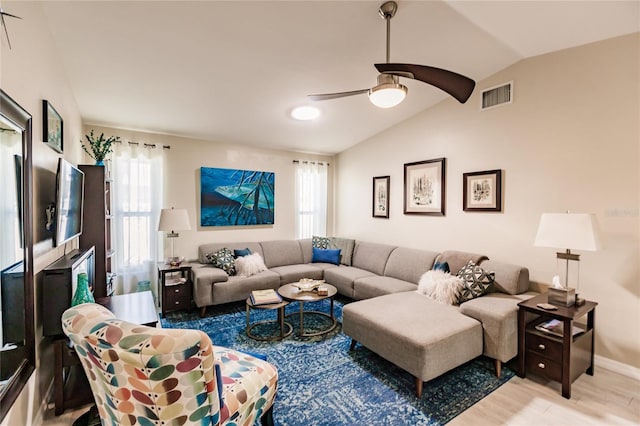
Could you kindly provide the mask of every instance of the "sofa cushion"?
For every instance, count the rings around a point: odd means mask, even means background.
[[[483,354],[492,358],[505,362],[517,355],[517,319],[518,303],[536,295],[536,293],[530,292],[524,294],[514,295],[509,295],[501,293],[494,293],[462,303],[460,307],[460,312],[481,322],[483,329],[483,336],[484,345]]]
[[[268,241],[260,242],[263,254],[263,258],[267,267],[270,268],[286,265],[300,264],[304,263],[301,247],[297,240],[278,240],[274,241]]]
[[[320,249],[314,247],[312,250],[312,263],[329,263],[339,265],[340,261],[341,249]]]
[[[206,256],[209,261],[214,267],[219,268],[226,272],[230,276],[235,275],[235,260],[232,251],[225,247],[215,252],[207,254]]]
[[[343,332],[376,353],[424,381],[429,380],[482,354],[482,328],[477,320],[461,314],[458,307],[438,303],[423,296],[416,291],[391,294],[347,304],[343,308]]]
[[[520,294],[528,291],[530,286],[529,271],[527,268],[521,266],[490,260],[484,260],[481,265],[485,269],[490,270],[495,272],[495,279],[494,286],[497,291],[509,294]]]
[[[219,304],[245,300],[253,290],[276,289],[280,286],[280,277],[277,273],[267,270],[248,277],[231,276],[227,282],[216,283],[209,287],[212,296],[212,302],[205,305],[200,305],[196,302],[197,307],[203,306]]]
[[[374,276],[374,274],[366,270],[342,265],[338,267],[330,268],[324,270],[324,278],[326,282],[335,286],[340,294],[353,298],[354,294],[354,281],[359,278]]]
[[[466,252],[451,250],[445,251],[440,254],[435,261],[440,263],[445,262],[449,263],[450,270],[454,275],[467,264],[469,260],[471,260],[478,264],[484,260],[488,260],[488,257],[484,255]]]
[[[359,300],[366,299],[388,294],[416,290],[416,285],[409,282],[391,277],[381,276],[369,276],[367,277],[359,278],[355,280],[353,285],[354,287],[353,299]]]
[[[471,260],[458,272],[457,276],[463,280],[464,286],[460,294],[459,303],[461,303],[481,296],[486,293],[489,287],[493,284],[495,277],[495,272],[487,271],[477,265]]]
[[[296,282],[303,278],[308,278],[318,280],[323,279],[323,270],[312,265],[308,264],[298,264],[294,265],[287,265],[270,268],[270,271],[277,273],[280,277],[280,285],[283,285]]]
[[[400,247],[396,247],[390,254],[384,270],[384,275],[413,283],[417,285],[421,277],[426,271],[430,270],[438,253],[429,251]]]
[[[240,242],[238,243],[212,243],[200,245],[198,248],[198,259],[199,263],[209,263],[206,257],[207,254],[215,252],[225,247],[226,247],[233,251],[237,249],[239,250],[249,248],[253,254],[257,252],[263,255],[261,247],[259,243],[255,242]]]
[[[352,266],[364,270],[371,272],[377,275],[384,275],[384,270],[390,254],[396,247],[396,246],[367,242],[358,242],[355,247],[352,262]]]

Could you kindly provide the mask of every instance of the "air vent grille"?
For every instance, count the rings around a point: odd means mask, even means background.
[[[512,103],[513,95],[513,81],[505,84],[486,89],[482,91],[481,101],[482,101],[481,109],[483,110],[488,109],[507,104]]]

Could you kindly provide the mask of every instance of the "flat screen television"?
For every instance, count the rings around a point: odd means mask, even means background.
[[[59,160],[56,178],[56,194],[55,223],[54,240],[56,247],[61,245],[82,233],[82,215],[84,196],[84,173],[72,164],[61,158]]]

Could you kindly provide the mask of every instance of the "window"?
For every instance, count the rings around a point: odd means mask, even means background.
[[[296,196],[296,234],[297,238],[310,238],[314,235],[326,235],[327,197],[327,173],[329,164],[319,162],[295,161],[295,168]]]
[[[162,203],[162,149],[148,148],[138,148],[137,145],[124,144],[118,148],[113,162],[114,211],[115,221],[115,249],[117,288],[124,293],[136,291],[138,281],[153,281],[155,264],[160,257],[157,223]]]

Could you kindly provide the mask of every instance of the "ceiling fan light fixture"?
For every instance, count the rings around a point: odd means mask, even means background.
[[[313,120],[319,117],[320,113],[320,109],[310,106],[301,106],[294,108],[291,112],[291,117],[297,120],[302,121],[308,121]]]
[[[399,79],[397,76],[386,74],[380,74],[378,77],[378,84],[374,87],[370,89],[368,95],[371,102],[376,106],[380,108],[391,108],[401,103],[405,99],[407,92],[407,87],[399,83]]]

